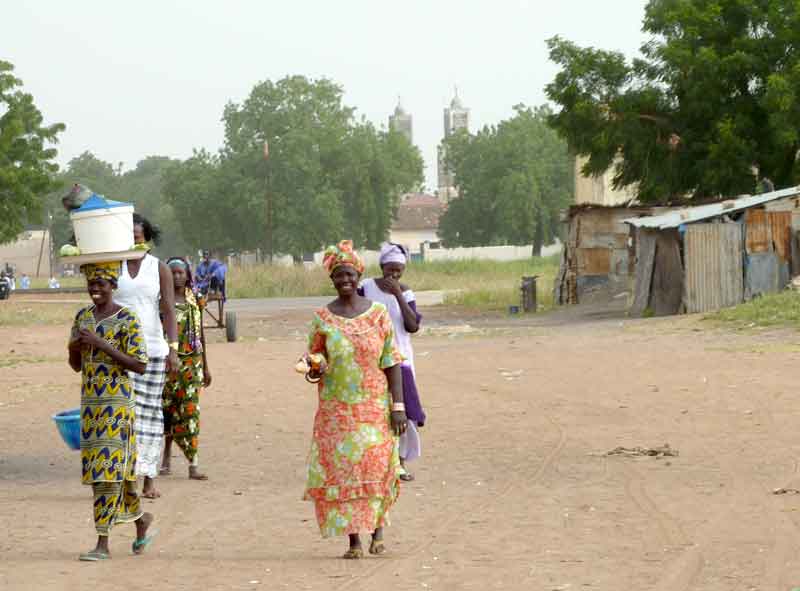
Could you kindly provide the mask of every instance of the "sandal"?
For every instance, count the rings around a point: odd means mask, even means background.
[[[156,530],[151,533],[145,536],[144,538],[135,540],[132,545],[132,550],[133,554],[139,555],[143,553],[149,544],[151,543],[158,533],[158,531]]]
[[[160,491],[154,489],[145,493],[143,492],[141,496],[144,498],[149,499],[157,499],[161,497],[161,495]]]
[[[95,550],[89,551],[91,552],[84,553],[79,556],[79,561],[84,561],[95,562],[104,560],[111,559],[110,554],[101,551]]]
[[[171,468],[169,467],[162,466],[159,470],[159,475],[163,476],[167,476],[171,475]]]
[[[348,559],[359,559],[363,558],[364,554],[362,547],[351,547],[341,558]]]
[[[381,555],[386,552],[386,548],[383,540],[377,540],[373,539],[370,544],[369,553],[375,555]]]
[[[415,480],[415,476],[411,473],[406,472],[401,474],[400,473],[399,479],[405,482],[411,482]]]

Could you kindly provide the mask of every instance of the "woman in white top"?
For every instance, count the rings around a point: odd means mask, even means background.
[[[405,462],[415,460],[421,453],[421,443],[417,428],[424,425],[426,418],[417,390],[411,334],[418,332],[422,317],[416,309],[415,295],[412,290],[400,282],[408,261],[405,249],[399,244],[383,244],[379,260],[383,277],[365,280],[359,290],[360,294],[373,301],[386,305],[394,326],[396,346],[404,358],[401,367],[405,408],[408,419],[407,431],[400,437],[400,458],[404,471],[400,478],[406,481],[414,480],[413,475],[406,470]]]
[[[178,369],[177,347],[177,330],[174,303],[173,275],[166,265],[148,253],[140,260],[123,262],[114,301],[134,311],[139,318],[146,344],[149,360],[144,374],[132,376],[136,395],[135,418],[135,433],[137,449],[136,475],[144,477],[142,496],[153,499],[160,497],[160,492],[154,487],[162,452],[164,429],[162,398],[166,375]],[[134,244],[154,243],[158,240],[160,231],[147,220],[135,213],[134,218]],[[163,337],[166,331],[168,341]]]

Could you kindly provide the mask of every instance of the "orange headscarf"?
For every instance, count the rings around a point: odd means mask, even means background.
[[[351,240],[342,240],[337,245],[331,246],[326,249],[323,261],[323,265],[330,275],[337,267],[344,266],[351,266],[360,274],[364,273],[365,267],[364,262],[354,249],[353,244]]]

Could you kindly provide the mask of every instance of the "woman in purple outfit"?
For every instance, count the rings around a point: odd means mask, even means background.
[[[385,305],[389,312],[394,326],[396,346],[404,358],[401,368],[403,379],[404,398],[408,423],[407,431],[400,438],[400,459],[403,469],[402,480],[410,481],[415,478],[406,468],[405,463],[413,460],[421,455],[421,445],[418,428],[424,425],[426,417],[422,407],[416,385],[413,352],[410,335],[419,331],[421,317],[416,308],[415,296],[412,290],[400,282],[408,261],[406,250],[401,245],[388,243],[382,246],[379,263],[383,274],[381,278],[365,280],[359,290],[362,295],[371,300]]]

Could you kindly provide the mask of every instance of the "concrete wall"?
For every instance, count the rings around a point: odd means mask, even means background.
[[[35,278],[41,250],[40,277],[49,277],[50,271],[50,251],[49,236],[46,230],[35,230],[22,233],[16,242],[0,245],[0,267],[4,267],[6,263],[16,268],[17,282],[23,273]],[[42,251],[42,242],[44,238],[44,248]]]
[[[424,249],[424,261],[461,260],[480,259],[484,260],[505,261],[523,260],[531,258],[532,246],[497,246],[447,249],[434,249],[428,248]],[[560,253],[562,245],[558,243],[542,248],[542,256],[549,256]]]
[[[501,261],[525,260],[531,258],[532,246],[494,246],[486,247],[443,249],[424,248],[424,261],[470,260],[475,259]],[[229,257],[227,264],[245,266],[259,264],[257,253],[244,253],[235,260]],[[371,250],[358,250],[359,254],[368,266],[378,265],[380,252]],[[552,256],[561,252],[562,244],[556,240],[556,244],[542,248],[542,256]],[[291,266],[293,261],[291,256],[280,256],[273,259],[273,264]],[[321,266],[324,256],[323,252],[314,253],[313,261],[306,262],[305,266]]]
[[[413,253],[417,253],[421,252],[422,244],[426,242],[439,242],[439,238],[436,229],[428,230],[392,230],[390,236],[390,241],[397,244],[401,244]]]

